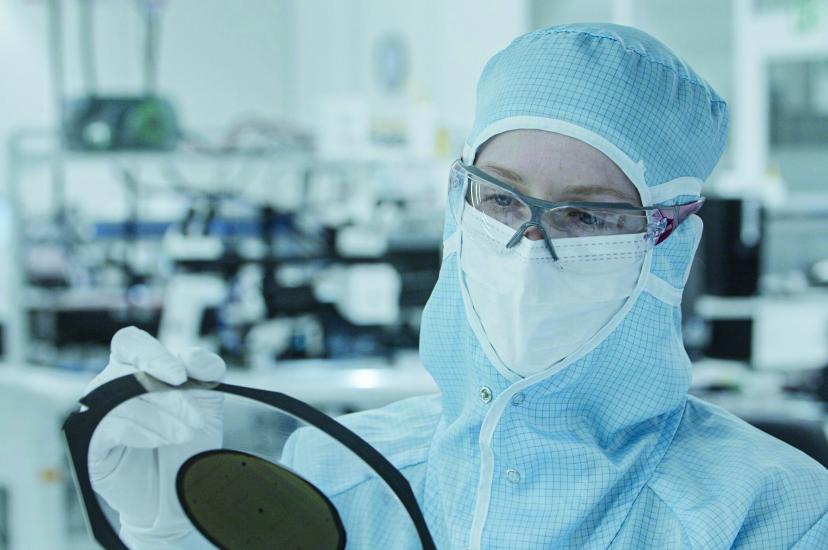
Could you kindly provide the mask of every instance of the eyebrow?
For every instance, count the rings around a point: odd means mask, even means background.
[[[573,185],[563,189],[561,195],[575,199],[591,198],[597,195],[608,195],[635,205],[639,204],[639,197],[636,195],[629,194],[614,188],[598,185]],[[481,167],[493,172],[512,183],[518,184],[518,187],[525,191],[525,183],[522,177],[515,172],[504,167],[489,163],[485,163]]]
[[[639,203],[639,197],[613,188],[597,185],[584,185],[582,186],[571,186],[564,189],[561,194],[568,197],[587,198],[599,195],[608,195],[635,205]]]
[[[523,184],[524,182],[522,177],[518,174],[506,168],[491,163],[487,163],[480,167],[482,168],[486,168],[491,171],[496,173],[502,177],[515,183]]]

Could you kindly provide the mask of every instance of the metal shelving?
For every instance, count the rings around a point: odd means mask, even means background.
[[[129,168],[168,164],[217,166],[247,163],[266,163],[286,172],[299,174],[300,179],[323,174],[360,177],[379,171],[396,171],[405,172],[440,169],[448,164],[446,159],[415,159],[401,151],[378,151],[367,157],[352,159],[324,159],[306,150],[260,149],[204,151],[193,147],[184,147],[171,151],[111,151],[91,152],[64,150],[56,130],[28,129],[16,132],[8,142],[8,194],[12,219],[9,289],[9,317],[6,323],[5,338],[6,362],[20,364],[26,363],[28,338],[30,333],[28,311],[50,306],[82,307],[81,303],[89,297],[88,293],[82,296],[72,291],[33,289],[27,285],[24,252],[24,237],[27,220],[21,194],[23,183],[32,171],[46,169],[49,175],[52,194],[59,202],[64,195],[69,169],[77,166],[112,165]],[[124,301],[101,295],[93,296],[95,304],[103,301],[116,307]],[[397,185],[397,181],[389,181],[389,185]]]

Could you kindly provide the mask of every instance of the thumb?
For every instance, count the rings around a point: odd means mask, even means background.
[[[217,381],[223,381],[227,370],[225,363],[218,355],[202,348],[196,347],[190,347],[182,350],[178,353],[178,357],[185,367],[187,374],[190,378],[208,382]]]
[[[118,331],[113,337],[111,347],[111,359],[132,366],[153,376],[169,384],[178,385],[186,381],[187,375],[185,368],[181,361],[173,355],[156,339],[146,332],[134,327],[128,327]]]

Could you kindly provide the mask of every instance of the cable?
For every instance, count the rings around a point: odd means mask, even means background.
[[[64,125],[64,93],[65,87],[63,57],[63,13],[61,0],[50,0],[49,7],[48,33],[50,56],[50,65],[54,98],[57,118],[60,126]]]
[[[148,95],[153,95],[157,92],[158,78],[158,55],[161,35],[160,26],[160,7],[157,3],[150,0],[144,0],[145,10],[145,32],[144,55],[144,75],[145,93]]]
[[[64,126],[66,122],[65,105],[64,97],[65,93],[65,81],[63,47],[64,40],[63,33],[63,11],[62,0],[51,0],[49,4],[48,17],[48,31],[50,67],[51,71],[55,112],[60,139],[62,138]],[[51,163],[51,181],[55,223],[65,227],[66,204],[65,185],[65,167],[62,159],[59,155],[56,160]],[[71,243],[67,241],[64,245],[68,251]],[[63,147],[62,141],[59,147]]]
[[[95,52],[96,52],[94,5],[94,0],[81,0],[80,5],[80,27],[79,31],[81,71],[84,82],[88,95],[92,96],[97,95],[98,87]]]

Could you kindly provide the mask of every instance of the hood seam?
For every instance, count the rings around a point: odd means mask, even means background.
[[[565,28],[555,28],[544,31],[537,34],[559,34],[582,35],[597,39],[610,41],[626,52],[634,54],[650,63],[659,66],[672,72],[678,79],[698,87],[702,87],[709,97],[711,103],[727,104],[726,100],[712,94],[709,83],[692,78],[686,75],[682,75],[672,66],[661,61],[657,60],[642,52],[624,45],[615,38],[598,34],[583,30],[577,30]]]

